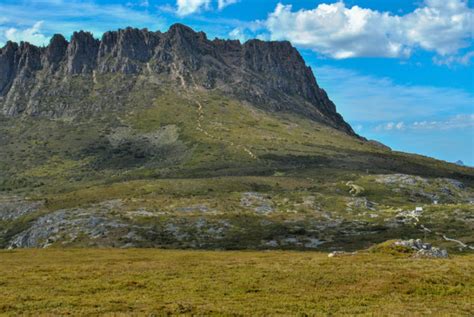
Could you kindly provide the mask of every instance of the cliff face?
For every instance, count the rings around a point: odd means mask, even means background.
[[[201,32],[196,32],[183,25],[175,24],[165,33],[130,28],[105,33],[99,41],[89,33],[81,31],[74,33],[69,43],[62,35],[54,35],[48,47],[37,47],[28,43],[7,43],[0,51],[0,109],[5,115],[12,116],[24,115],[53,117],[74,116],[83,113],[84,109],[95,111],[108,107],[100,104],[81,104],[81,96],[93,94],[96,75],[119,74],[131,81],[142,76],[171,82],[184,89],[196,89],[219,90],[266,110],[294,112],[325,123],[350,134],[355,133],[337,112],[335,107],[326,94],[317,84],[315,77],[298,52],[289,42],[268,42],[252,40],[242,44],[238,41],[216,39],[211,41]],[[106,95],[92,102],[100,103]],[[76,87],[79,80],[81,87]]]

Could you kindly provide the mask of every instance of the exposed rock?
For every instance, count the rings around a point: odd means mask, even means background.
[[[370,201],[365,197],[354,197],[345,205],[350,208],[358,208],[372,210],[372,211],[376,210],[377,203]]]
[[[325,243],[326,242],[316,238],[313,238],[309,237],[304,244],[304,247],[309,249],[313,249],[317,248],[321,245]]]
[[[9,90],[11,86],[16,75],[16,71],[19,65],[18,56],[18,44],[8,41],[4,47],[0,51],[0,97],[5,96]]]
[[[30,228],[20,233],[12,238],[9,243],[8,248],[47,247],[56,242],[67,243],[73,242],[82,236],[92,240],[110,239],[114,236],[113,231],[117,234],[121,231],[129,232],[130,225],[118,221],[107,216],[107,210],[97,210],[94,214],[88,210],[78,208],[71,210],[59,210],[41,217],[34,221]]]
[[[91,73],[95,69],[97,60],[97,55],[100,43],[98,40],[94,39],[92,34],[88,32],[79,31],[81,32],[74,32],[72,36],[71,41],[68,46],[67,51],[67,73],[72,74]]]
[[[242,197],[240,202],[241,206],[249,208],[251,208],[258,213],[262,213],[264,214],[269,213],[274,211],[273,204],[273,202],[268,198],[263,195],[263,194],[255,192],[247,192],[242,194]]]
[[[362,186],[355,184],[351,181],[349,181],[345,184],[350,188],[349,193],[353,196],[357,196],[365,192],[365,190]]]
[[[334,251],[328,254],[329,259],[330,258],[335,257],[350,256],[355,255],[358,253],[356,252],[352,252],[338,251]]]
[[[49,64],[53,71],[58,68],[60,63],[65,57],[66,51],[67,51],[68,43],[63,36],[59,34],[56,34],[51,38],[50,43],[47,47],[44,55],[46,60],[42,63]]]
[[[414,240],[413,238],[409,240],[403,240],[394,242],[394,245],[408,248],[414,250],[415,252],[412,257],[423,258],[448,258],[448,253],[446,250],[435,247],[428,243],[424,243],[419,239]]]
[[[468,193],[464,184],[460,181],[449,178],[426,178],[417,176],[402,174],[389,174],[387,175],[377,175],[375,178],[375,182],[387,185],[393,192],[400,193],[406,193],[410,195],[409,201],[416,202],[421,201],[433,203],[442,203],[458,201],[462,200],[469,203]]]
[[[377,176],[376,181],[376,182],[385,184],[389,185],[389,184],[406,186],[407,185],[415,185],[419,183],[427,183],[427,180],[419,176],[408,175],[404,174],[389,174],[387,175],[381,175]]]
[[[458,189],[464,189],[465,187],[463,183],[459,181],[454,179],[444,178],[443,180],[447,183],[453,186]]]
[[[278,242],[275,240],[271,240],[269,241],[264,241],[263,244],[264,246],[272,248],[275,248],[279,246]]]
[[[0,51],[0,111],[9,116],[28,115],[52,117],[76,116],[88,111],[99,111],[105,107],[118,107],[127,101],[127,93],[138,78],[147,78],[152,82],[168,81],[189,89],[199,88],[220,90],[241,100],[249,102],[265,110],[294,112],[324,123],[350,134],[356,134],[337,112],[335,106],[324,91],[318,85],[311,69],[305,63],[298,51],[288,42],[266,42],[258,40],[251,40],[243,44],[238,41],[224,40],[209,40],[204,33],[195,31],[181,24],[175,24],[165,33],[129,28],[104,33],[100,41],[87,32],[74,32],[69,43],[60,35],[54,35],[46,48],[39,48],[28,43],[15,44],[9,41]],[[118,73],[128,75],[126,80],[113,84],[127,86],[120,90],[124,95],[110,93],[117,101],[106,103],[100,98],[93,98],[98,76]],[[80,101],[89,96],[91,104],[82,105]]]
[[[399,221],[403,223],[413,223],[418,224],[419,222],[419,218],[421,217],[422,213],[422,211],[418,210],[414,209],[416,210],[401,211],[397,213],[396,218]]]
[[[44,205],[44,201],[29,201],[19,197],[0,197],[0,221],[9,221],[14,220],[26,215],[37,211]]]

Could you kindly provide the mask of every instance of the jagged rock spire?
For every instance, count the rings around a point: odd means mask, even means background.
[[[295,112],[316,120],[321,121],[350,134],[354,134],[351,128],[336,111],[335,107],[326,94],[318,85],[311,69],[307,66],[298,51],[288,42],[269,42],[257,40],[251,40],[243,44],[234,40],[209,40],[204,32],[196,32],[183,24],[173,24],[166,33],[131,28],[121,29],[104,33],[100,40],[95,38],[91,33],[82,31],[74,32],[69,43],[62,35],[54,35],[46,48],[39,48],[28,43],[16,44],[9,41],[0,51],[0,109],[4,114],[16,115],[22,113],[40,115],[53,111],[57,117],[66,109],[73,112],[74,104],[65,104],[70,98],[65,98],[53,105],[47,104],[49,95],[69,95],[65,84],[70,76],[92,77],[96,74],[121,73],[128,75],[161,76],[187,89],[199,87],[207,89],[217,89],[266,110]],[[86,94],[91,88],[87,84],[84,88]],[[92,109],[103,109],[101,105]]]

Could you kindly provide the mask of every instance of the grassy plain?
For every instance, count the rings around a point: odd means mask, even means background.
[[[0,315],[72,314],[76,315],[131,314],[238,315],[325,315],[416,316],[427,315],[450,316],[470,316],[474,313],[474,255],[460,255],[445,259],[414,259],[407,256],[365,252],[352,256],[328,258],[326,253],[277,251],[265,252],[251,252],[179,251],[148,249],[52,249],[46,250],[31,249],[25,250],[0,251]]]

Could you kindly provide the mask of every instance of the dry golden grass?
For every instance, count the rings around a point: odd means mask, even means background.
[[[213,252],[197,251],[76,249],[68,250],[51,249],[47,250],[20,250],[0,252],[0,314],[8,315],[29,314],[62,314],[84,315],[120,314],[251,315],[331,315],[355,314],[379,316],[384,315],[474,315],[474,255],[457,256],[444,260],[418,260],[405,257],[365,253],[354,256],[328,258],[325,253],[302,252]]]

